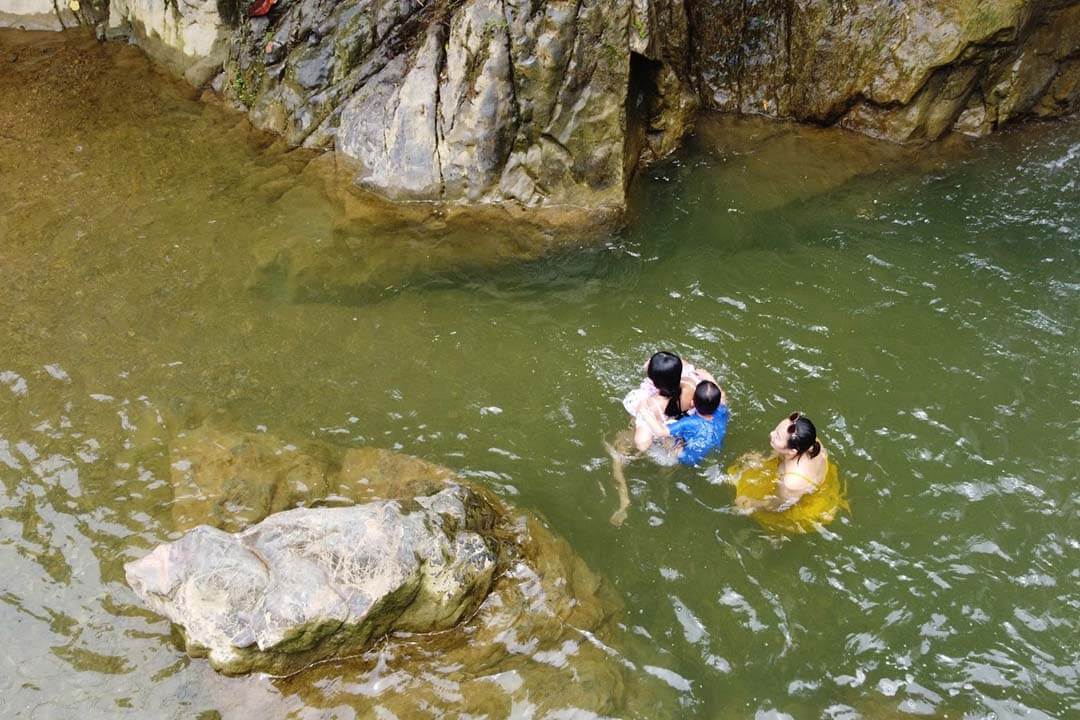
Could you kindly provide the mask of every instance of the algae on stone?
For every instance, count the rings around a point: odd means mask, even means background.
[[[1075,0],[929,0],[917,3],[838,0],[804,3],[793,0],[441,0],[300,0],[279,4],[264,18],[241,18],[235,2],[202,0],[172,6],[165,0],[112,0],[111,33],[129,29],[146,50],[199,86],[224,65],[213,86],[243,108],[257,127],[281,134],[288,145],[334,150],[356,162],[352,182],[389,200],[459,206],[560,209],[601,225],[622,213],[627,186],[639,165],[671,154],[693,126],[698,108],[771,116],[846,128],[898,142],[932,140],[952,131],[980,136],[1019,118],[1060,116],[1076,109],[1080,91],[1080,3]]]
[[[694,64],[704,103],[714,109],[789,118],[823,124],[838,123],[847,128],[895,141],[931,140],[952,129],[981,135],[1016,117],[1060,114],[1075,108],[1078,95],[1075,83],[1066,79],[1080,51],[1080,3],[1031,0],[933,0],[917,3],[868,2],[856,3],[840,0],[816,3],[772,0],[745,3],[729,0],[708,0],[690,5],[695,29]]]
[[[449,470],[425,461],[376,448],[365,447],[342,450],[311,442],[302,448],[281,442],[266,433],[248,433],[217,429],[205,425],[181,434],[170,446],[170,471],[175,497],[171,509],[178,530],[187,530],[204,523],[229,532],[237,532],[257,523],[274,513],[301,507],[354,504],[368,499],[401,499],[433,494],[453,478]]]
[[[176,636],[192,656],[209,656],[212,665],[230,674],[262,669],[276,675],[279,692],[298,695],[306,706],[328,710],[347,705],[358,717],[377,718],[390,711],[404,717],[452,705],[456,712],[503,717],[530,707],[538,714],[656,718],[678,717],[676,696],[632,659],[650,652],[618,626],[621,608],[610,587],[537,517],[511,507],[483,487],[470,486],[447,469],[419,459],[374,448],[344,448],[318,442],[292,445],[265,433],[240,432],[205,424],[181,432],[171,443],[170,462],[177,495],[172,514],[184,536],[129,565],[129,581],[153,607],[183,625]],[[380,686],[377,701],[350,689],[372,683]],[[379,579],[375,593],[349,581],[358,576]],[[220,528],[196,525],[200,517]]]

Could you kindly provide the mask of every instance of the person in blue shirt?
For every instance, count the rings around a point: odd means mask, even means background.
[[[682,396],[694,405],[688,414],[682,414],[673,421],[665,422],[664,417],[654,408],[645,407],[654,401],[665,402],[668,398],[659,395],[648,397],[641,401],[635,420],[635,446],[638,439],[637,431],[644,427],[650,439],[649,454],[655,460],[665,465],[677,462],[690,466],[699,464],[710,451],[721,447],[725,436],[729,415],[725,394],[711,376],[706,380],[702,380],[691,386],[691,397]],[[624,465],[631,457],[610,443],[604,443],[612,460],[612,470],[619,496],[619,506],[609,520],[618,527],[625,521],[630,503],[629,493],[623,470]],[[686,404],[680,403],[683,409],[689,409]],[[660,462],[671,457],[671,462]],[[707,374],[699,369],[698,374]],[[675,377],[680,377],[676,370]]]
[[[685,465],[692,466],[699,464],[709,452],[721,449],[725,437],[729,416],[728,407],[721,402],[721,391],[715,383],[706,380],[697,384],[693,398],[694,407],[696,412],[669,423],[659,430],[662,435],[667,435],[678,441],[680,447],[678,457],[679,462]]]

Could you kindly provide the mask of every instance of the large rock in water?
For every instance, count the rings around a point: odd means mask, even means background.
[[[361,718],[428,716],[445,712],[448,716],[509,717],[527,707],[538,717],[678,717],[677,696],[651,673],[670,661],[618,626],[622,608],[606,583],[536,516],[511,507],[485,488],[473,486],[447,469],[419,459],[375,448],[346,448],[322,442],[286,443],[267,433],[238,432],[209,422],[193,428],[195,417],[185,419],[169,444],[168,465],[176,495],[170,513],[176,529],[187,534],[128,565],[131,584],[148,603],[178,623],[176,635],[193,655],[207,655],[218,668],[230,673],[260,668],[279,675],[305,669],[275,683],[282,697],[297,698],[303,707],[340,715],[345,707]],[[251,713],[239,683],[219,703],[241,715]],[[377,699],[355,689],[378,686]],[[280,601],[289,597],[299,602],[288,608]],[[314,662],[346,656],[342,662]]]
[[[405,505],[396,501],[377,501],[351,507],[291,510],[273,515],[248,529],[233,535],[209,526],[198,526],[175,542],[159,546],[146,557],[125,566],[128,583],[150,607],[183,628],[187,649],[194,655],[207,655],[215,669],[230,674],[260,670],[284,676],[320,660],[354,654],[392,631],[430,632],[447,629],[474,611],[488,594],[497,562],[493,539],[481,534],[495,525],[494,509],[466,488],[454,485]]]

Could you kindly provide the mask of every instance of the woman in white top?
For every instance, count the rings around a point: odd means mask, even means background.
[[[715,378],[708,372],[682,361],[677,354],[665,351],[654,353],[646,365],[646,379],[623,399],[624,408],[634,419],[633,444],[637,451],[643,453],[649,450],[660,437],[659,430],[667,420],[680,418],[693,408],[693,395],[698,383],[704,380],[716,383]],[[618,448],[606,445],[613,464],[613,473],[620,501],[619,507],[611,518],[613,524],[620,525],[625,519],[629,501],[628,490],[623,471],[627,456],[622,450],[623,442],[617,439]],[[721,387],[721,402],[726,404],[728,398]],[[675,464],[677,455],[671,453],[670,464]]]
[[[683,363],[677,354],[661,351],[652,356],[646,366],[647,377],[639,387],[627,394],[623,401],[624,408],[635,418],[634,444],[639,453],[648,450],[656,438],[655,428],[670,420],[676,419],[686,414],[693,406],[693,396],[695,389],[700,382],[709,381],[719,385],[711,374],[688,363]],[[727,397],[721,387],[721,404],[727,404]]]

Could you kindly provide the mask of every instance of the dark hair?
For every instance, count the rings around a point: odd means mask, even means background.
[[[809,458],[814,458],[821,452],[821,446],[817,438],[816,428],[810,419],[797,412],[788,417],[791,423],[788,427],[788,435],[787,448],[796,450],[796,457],[800,457],[805,453],[809,453]]]
[[[695,389],[693,400],[695,408],[700,415],[713,415],[721,403],[721,393],[719,388],[715,383],[706,380],[698,383]]]
[[[669,399],[664,414],[671,417],[680,417],[684,414],[681,408],[680,398],[681,390],[682,362],[678,355],[665,351],[659,351],[650,358],[646,374],[656,387],[660,395]]]

